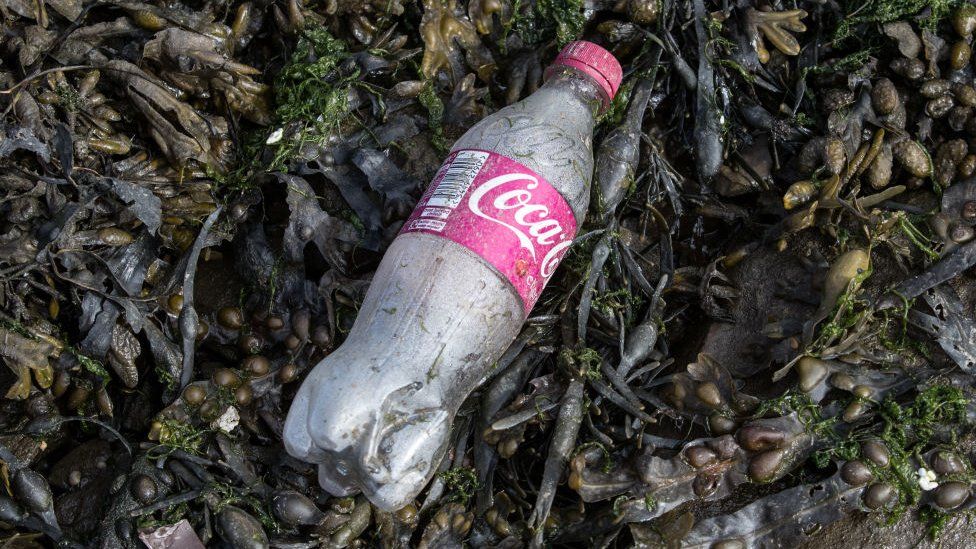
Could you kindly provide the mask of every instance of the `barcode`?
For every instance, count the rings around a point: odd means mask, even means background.
[[[433,193],[427,202],[427,206],[444,207],[453,209],[459,204],[472,182],[478,174],[489,156],[489,153],[477,151],[460,151],[451,162],[442,169],[443,174]]]

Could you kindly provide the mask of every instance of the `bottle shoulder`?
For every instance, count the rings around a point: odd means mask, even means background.
[[[545,93],[541,90],[524,100],[504,108],[483,119],[467,131],[454,145],[453,150],[473,148],[488,150],[515,160],[542,176],[567,199],[579,221],[586,210],[593,167],[592,135],[594,123],[592,116],[558,93]]]

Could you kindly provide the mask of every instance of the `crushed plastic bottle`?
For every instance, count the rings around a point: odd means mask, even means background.
[[[597,115],[608,106],[622,80],[621,66],[611,54],[595,44],[581,41],[567,45],[546,72],[546,83],[532,95],[485,118],[470,129],[459,140],[380,263],[354,325],[345,342],[310,371],[294,400],[285,424],[284,443],[290,455],[319,465],[319,482],[326,491],[340,497],[360,491],[381,509],[396,510],[414,499],[434,474],[445,451],[453,419],[464,399],[484,380],[493,364],[513,340],[570,245],[587,210],[593,166],[592,137]]]

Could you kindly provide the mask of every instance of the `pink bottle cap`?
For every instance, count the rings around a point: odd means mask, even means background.
[[[615,95],[622,81],[622,69],[620,64],[613,54],[594,43],[586,41],[576,41],[568,44],[564,47],[550,66],[549,71],[559,66],[565,66],[574,68],[588,75],[595,80],[606,95],[605,102],[607,106]]]

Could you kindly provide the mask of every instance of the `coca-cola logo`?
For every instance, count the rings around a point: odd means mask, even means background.
[[[541,275],[546,280],[553,274],[560,260],[561,252],[572,244],[571,237],[558,219],[550,217],[550,208],[544,204],[533,202],[533,190],[538,188],[539,182],[536,177],[523,173],[509,173],[489,179],[471,192],[468,198],[467,206],[476,215],[501,226],[513,233],[522,248],[526,250],[534,260],[539,261]],[[537,256],[537,249],[546,251],[540,262]]]

